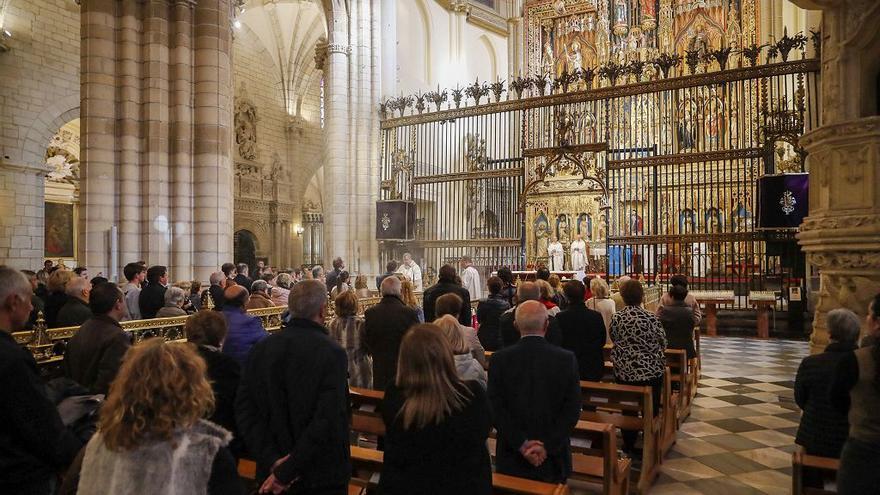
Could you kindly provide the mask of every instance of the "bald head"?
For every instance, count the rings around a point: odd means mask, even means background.
[[[547,311],[544,305],[537,301],[530,300],[520,303],[517,307],[515,313],[515,324],[521,335],[538,335],[543,336],[546,331],[548,319]]]
[[[247,303],[249,296],[248,291],[243,286],[237,285],[227,287],[224,291],[224,306],[230,306],[238,308],[243,308]]]
[[[535,282],[522,282],[517,287],[517,301],[520,303],[527,301],[538,301],[540,298],[540,288]]]

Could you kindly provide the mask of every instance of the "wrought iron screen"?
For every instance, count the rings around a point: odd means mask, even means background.
[[[485,274],[503,265],[525,270],[547,262],[547,242],[555,236],[564,244],[566,269],[572,269],[569,245],[580,234],[589,248],[587,271],[615,276],[627,274],[662,283],[675,273],[688,274],[693,289],[733,291],[742,297],[752,290],[778,290],[802,283],[804,263],[790,263],[797,251],[793,232],[756,230],[756,181],[763,174],[804,171],[804,152],[796,144],[800,135],[818,125],[818,60],[807,59],[775,61],[772,46],[765,65],[754,65],[760,54],[743,51],[739,64],[752,66],[721,70],[722,65],[706,65],[708,72],[685,75],[677,60],[656,60],[652,77],[641,63],[584,70],[551,80],[546,76],[514,79],[509,85],[473,83],[468,88],[399,97],[382,104],[383,174],[381,198],[416,201],[417,239],[411,246],[386,245],[386,257],[399,256],[401,250],[411,250],[427,272],[468,253]],[[746,305],[747,299],[739,297],[735,305]]]

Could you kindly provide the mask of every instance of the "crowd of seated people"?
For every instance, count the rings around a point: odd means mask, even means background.
[[[335,262],[330,291],[322,269],[270,275],[262,272],[247,288],[248,273],[235,267],[213,274],[206,292],[215,300],[215,311],[198,311],[185,321],[186,343],[147,339],[135,345],[119,323],[132,317],[134,300],[142,316],[172,308],[186,314],[187,290],[169,286],[167,268],[136,263],[125,268],[125,286],[90,280],[64,269],[44,273],[45,288],[31,275],[0,266],[0,396],[6,406],[0,428],[0,493],[105,493],[123,488],[141,493],[245,493],[235,470],[238,458],[254,459],[261,493],[345,493],[351,472],[348,387],[372,388],[386,392],[381,412],[387,433],[380,444],[385,453],[380,486],[382,493],[490,493],[492,465],[485,442],[491,427],[497,432],[495,472],[562,484],[572,473],[570,437],[581,412],[580,380],[602,380],[605,365],[603,351],[610,338],[615,382],[651,387],[655,413],[659,413],[666,349],[680,349],[695,358],[694,325],[699,322],[684,278],[674,280],[656,313],[644,309],[644,287],[636,280],[617,280],[622,307],[612,309],[605,282],[593,282],[591,299],[582,281],[560,281],[561,294],[545,281],[519,283],[509,308],[502,276],[488,280],[489,296],[478,305],[479,330],[461,321],[470,298],[450,264],[440,269],[440,282],[429,288],[420,309],[408,278],[391,273],[380,281],[381,300],[360,316],[358,291],[350,287],[328,296],[346,282],[344,264]],[[832,344],[821,354],[805,358],[795,380],[795,399],[805,412],[796,440],[809,454],[842,458],[837,483],[839,493],[868,493],[880,480],[880,422],[871,411],[880,401],[880,294],[868,307],[868,336],[858,348],[860,322],[853,312],[835,309],[826,318]],[[81,304],[88,309],[64,355],[64,374],[87,393],[106,397],[97,415],[97,433],[85,440],[65,427],[40,378],[34,358],[9,335],[25,328],[33,315],[35,297],[56,306],[55,324],[65,307]],[[245,312],[253,298],[271,301],[273,288],[286,290],[287,316],[280,331],[268,335],[258,319]],[[634,451],[635,433],[623,431],[624,451]],[[489,367],[482,342],[494,345]],[[172,476],[154,476],[158,469],[168,471],[170,458]],[[823,477],[815,472],[811,482],[821,487]]]

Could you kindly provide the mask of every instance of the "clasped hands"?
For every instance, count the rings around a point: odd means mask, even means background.
[[[260,494],[269,493],[275,495],[283,494],[293,483],[293,482],[286,484],[281,483],[274,475],[274,470],[281,464],[289,459],[290,455],[289,454],[275,461],[272,467],[271,473],[261,486],[259,492]]]
[[[536,467],[540,466],[547,459],[547,453],[543,443],[538,440],[527,440],[520,448],[521,455],[531,464]]]

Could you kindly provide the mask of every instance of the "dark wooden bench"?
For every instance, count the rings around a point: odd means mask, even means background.
[[[569,493],[567,486],[560,484],[554,484],[535,481],[497,473],[493,473],[493,493],[504,494],[533,495],[565,495]],[[370,477],[352,479],[352,486],[375,487],[371,482],[372,474],[381,473],[383,457],[383,453],[379,451],[361,447],[351,446],[351,461],[357,471],[369,473]]]
[[[646,493],[659,473],[659,467],[661,460],[661,448],[660,444],[664,430],[662,418],[653,416],[653,401],[650,387],[625,385],[612,383],[581,381],[582,402],[586,409],[581,414],[581,420],[610,424],[624,431],[643,432],[643,449],[640,479],[636,488],[639,493]]]
[[[804,468],[810,468],[819,470],[828,473],[836,474],[839,469],[840,463],[839,459],[828,458],[810,455],[806,454],[802,448],[792,453],[792,463],[793,467],[792,478],[792,495],[830,495],[837,492],[827,490],[807,487],[804,486]]]
[[[671,396],[672,402],[676,409],[676,427],[680,426],[690,414],[693,399],[696,394],[697,383],[696,382],[696,371],[692,363],[688,361],[685,350],[675,349],[668,349],[665,351],[666,359],[666,365],[670,371],[670,381],[673,389]]]
[[[581,480],[601,485],[603,495],[624,495],[628,492],[631,463],[630,458],[619,458],[618,453],[618,447],[616,429],[613,425],[580,420],[577,424],[572,436],[573,443],[572,448],[573,479]],[[578,440],[589,441],[589,447],[578,446]]]

